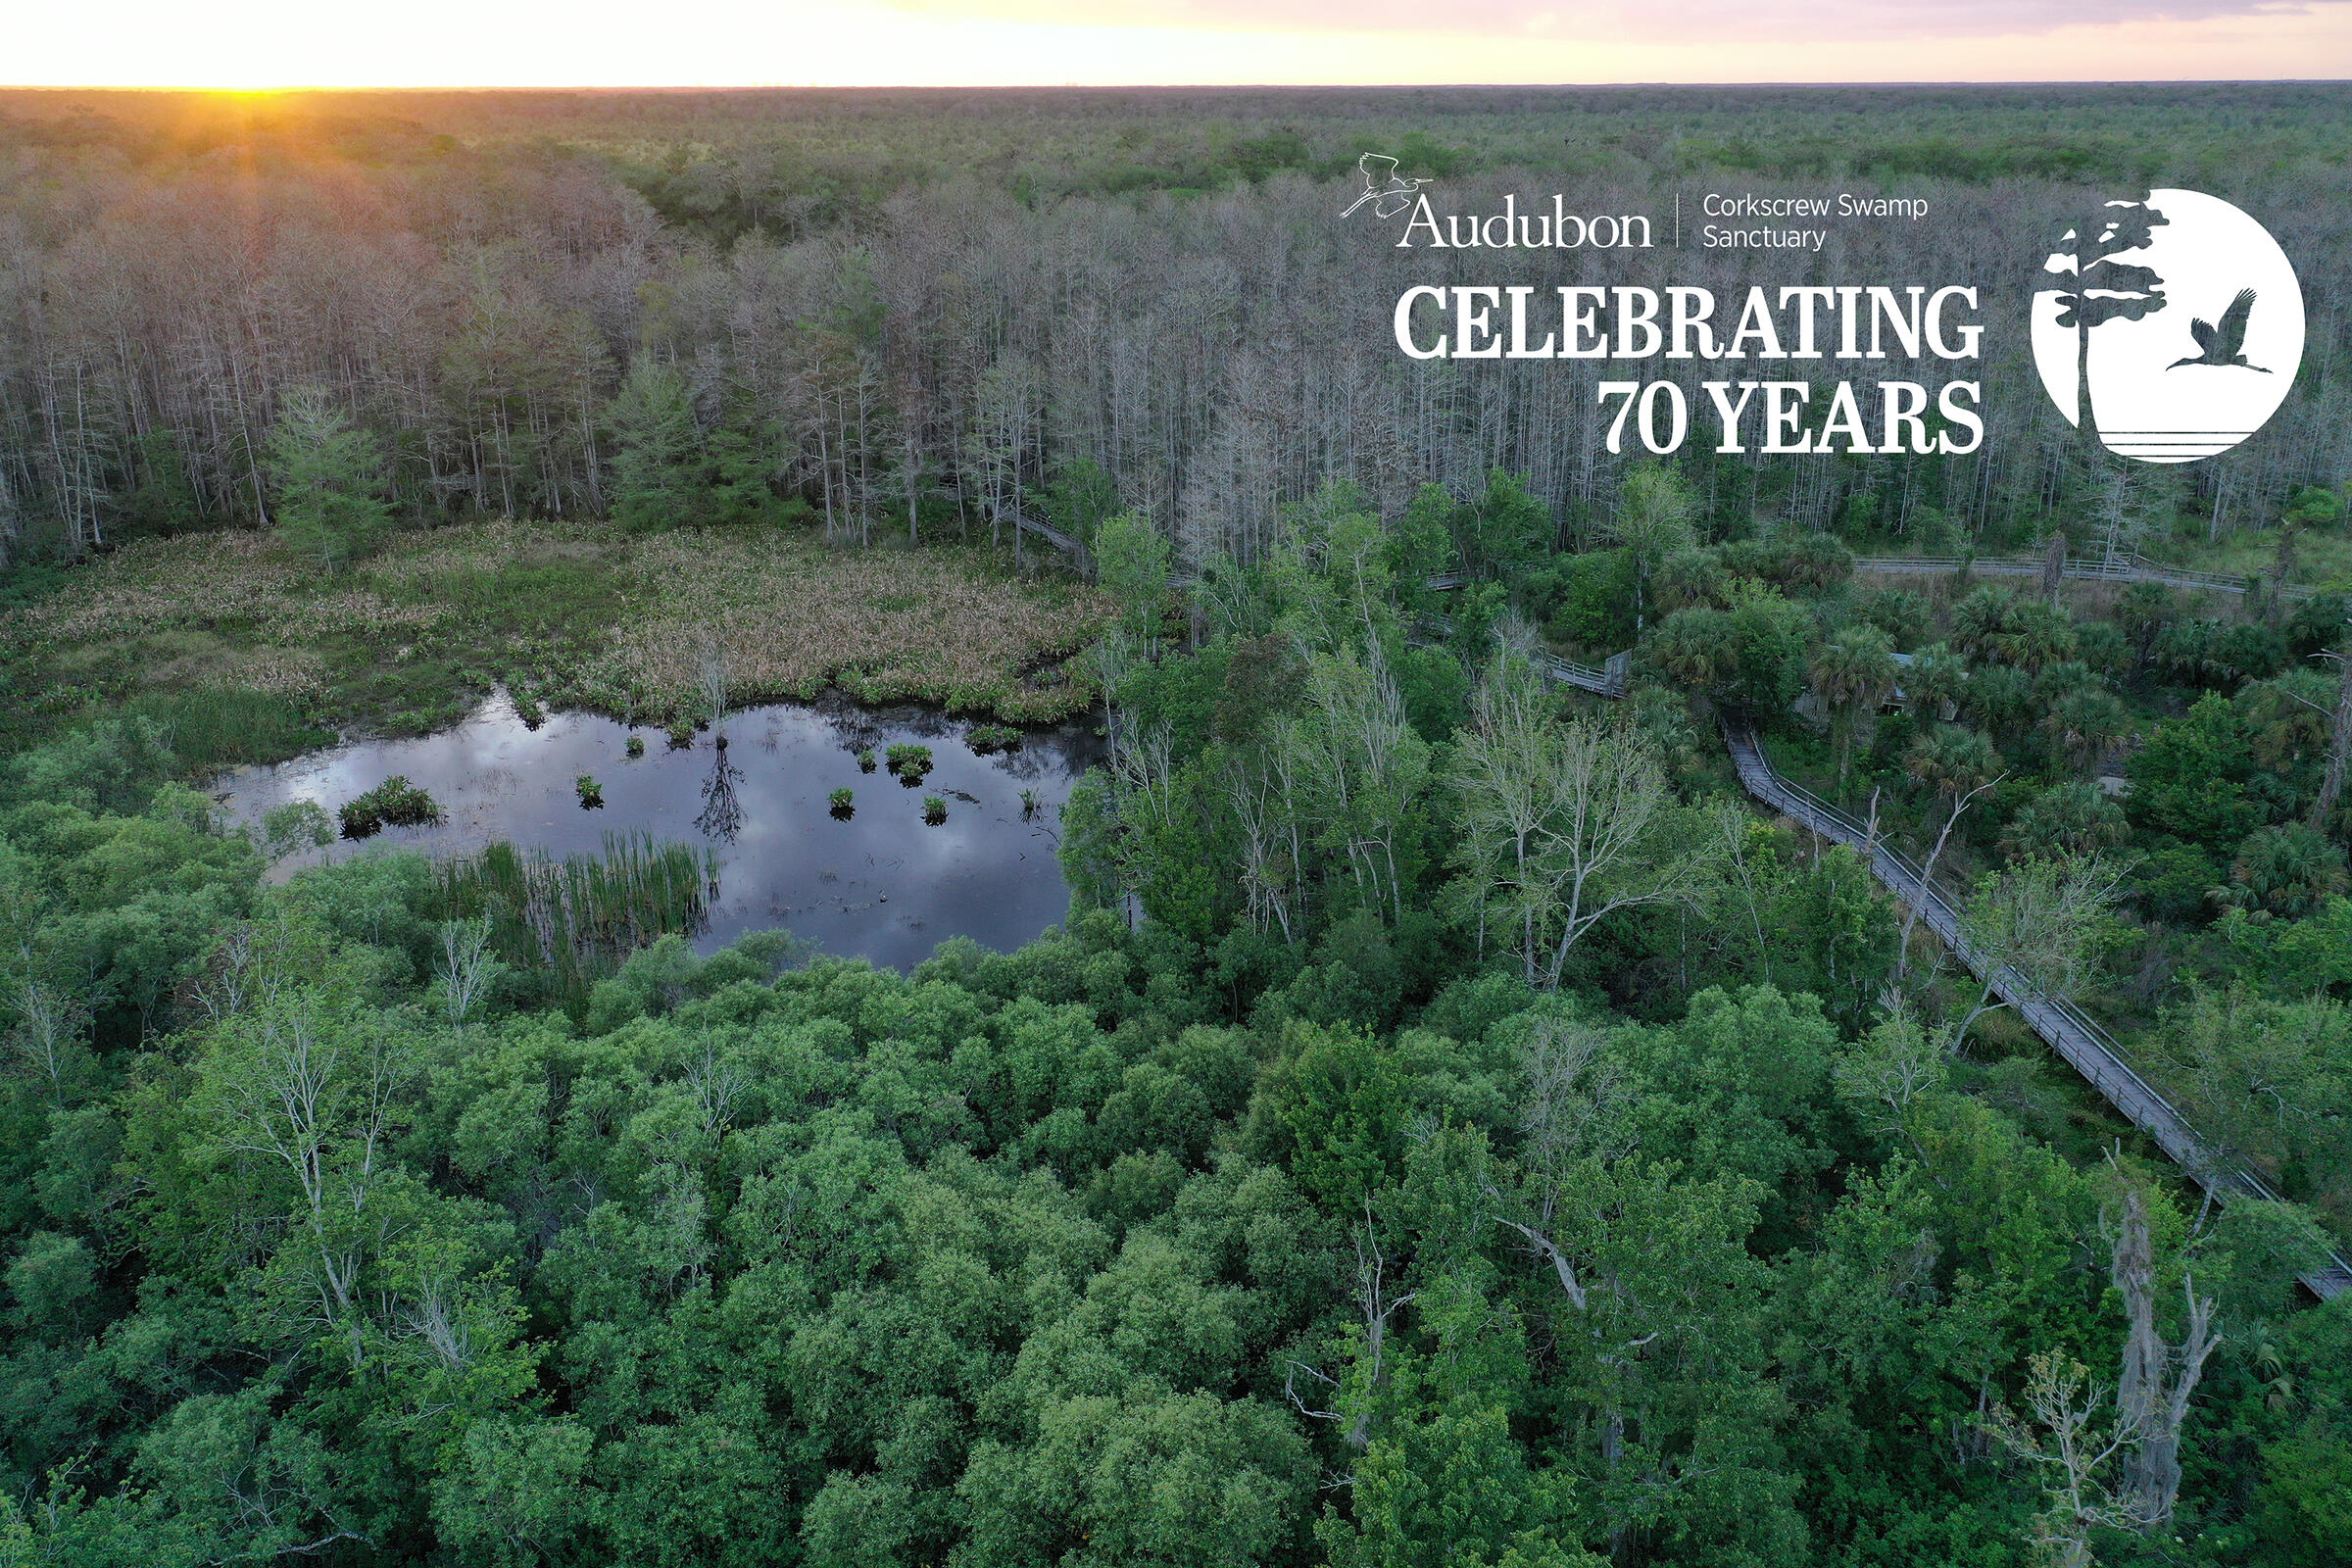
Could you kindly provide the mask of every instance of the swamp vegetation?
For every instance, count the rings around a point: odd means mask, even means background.
[[[19,180],[0,191],[0,601],[7,754],[0,761],[0,1562],[154,1567],[239,1561],[452,1564],[1838,1568],[2321,1568],[2352,1558],[2352,1298],[2314,1303],[2295,1275],[2352,1233],[2352,963],[2345,520],[2344,88],[2340,86],[1670,92],[476,95],[0,101]],[[1983,250],[2100,189],[2179,181],[2259,208],[2307,270],[2315,339],[2275,427],[2190,475],[2117,474],[2082,451],[1997,344],[1989,443],[1975,457],[1619,459],[1583,436],[1590,388],[1550,368],[1380,368],[1381,270],[1339,248],[1331,196],[1376,146],[1469,201],[1541,181],[1630,204],[1679,181],[1900,183],[1946,215],[1916,256],[2014,303],[2036,253]],[[2216,1205],[1998,1009],[1846,851],[1750,809],[1715,735],[1724,718],[1754,721],[1777,764],[1968,884],[1972,935],[2112,1024],[2211,1141],[2268,1172],[2286,1201]],[[761,831],[767,787],[808,833],[930,853],[965,834],[1038,835],[1067,917],[1005,950],[929,930],[900,964],[828,955],[713,890],[721,845]],[[388,781],[224,810],[221,769],[436,734],[502,686],[534,745],[597,732],[526,804],[582,842],[437,845],[465,816],[340,847],[325,808]],[[1856,555],[2027,554],[2211,563],[2242,591],[1858,572]],[[823,768],[763,761],[759,704],[821,690],[948,706],[986,724],[829,736]],[[1058,799],[1040,733],[1008,726],[1064,714],[1102,730],[1101,762]],[[630,832],[657,768],[693,771],[692,822]],[[1616,700],[1565,693],[1543,670],[1622,654]]]

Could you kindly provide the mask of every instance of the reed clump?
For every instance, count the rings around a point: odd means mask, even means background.
[[[441,919],[487,920],[491,945],[503,961],[535,979],[547,997],[578,1018],[596,982],[614,973],[628,954],[668,934],[694,937],[708,925],[710,900],[717,887],[718,863],[714,851],[660,841],[641,831],[606,834],[602,854],[556,858],[543,850],[526,853],[504,841],[437,867],[436,903]]]
[[[421,825],[439,821],[443,813],[440,806],[430,793],[396,774],[375,788],[344,804],[338,810],[343,837],[359,840],[372,835],[388,825]]]
[[[885,759],[889,771],[909,787],[919,783],[932,769],[934,762],[931,751],[927,746],[911,743],[895,743],[888,748]]]

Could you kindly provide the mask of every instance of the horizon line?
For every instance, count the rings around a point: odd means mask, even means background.
[[[1170,82],[1103,81],[944,83],[674,82],[670,83],[289,83],[223,85],[106,82],[0,84],[0,93],[96,92],[243,95],[416,92],[575,92],[651,93],[714,92],[837,92],[1152,91],[1176,92],[1328,91],[1583,90],[1616,88],[1677,88],[2034,87],[2352,85],[2352,77],[2261,76],[2257,77],[2117,77],[1847,79],[1646,79],[1523,82]]]

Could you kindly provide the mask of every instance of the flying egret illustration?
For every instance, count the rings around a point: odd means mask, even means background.
[[[2192,318],[2189,330],[2202,352],[2199,356],[2182,358],[2166,368],[2170,369],[2188,366],[2236,367],[2272,373],[2267,368],[2250,365],[2242,350],[2249,318],[2257,294],[2251,289],[2240,289],[2223,315],[2218,327],[2201,318]]]
[[[1359,158],[1359,169],[1364,178],[1366,189],[1341,214],[1344,219],[1370,201],[1377,217],[1390,219],[1409,207],[1421,186],[1429,182],[1426,178],[1402,178],[1396,172],[1398,162],[1396,158],[1367,152]]]

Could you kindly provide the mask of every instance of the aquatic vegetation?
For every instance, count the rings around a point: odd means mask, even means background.
[[[646,746],[643,737],[632,734],[628,739],[625,746],[625,755],[632,760],[642,759],[646,754]]]
[[[980,724],[969,732],[967,743],[973,752],[980,755],[989,755],[997,752],[1017,750],[1022,740],[1022,731],[1010,726],[996,724]]]
[[[854,792],[851,787],[843,786],[831,791],[828,798],[832,814],[846,818],[854,812]]]
[[[601,784],[591,774],[581,774],[574,780],[574,788],[582,808],[597,808],[604,805]]]
[[[930,825],[938,825],[944,823],[948,816],[948,808],[944,798],[936,796],[925,796],[923,803],[923,820]]]
[[[857,760],[861,772],[871,773],[875,770],[877,763],[876,753],[869,747],[860,750],[857,755]]]
[[[695,727],[691,721],[683,719],[670,722],[666,728],[666,736],[669,747],[674,750],[692,747]]]
[[[1024,788],[1019,793],[1023,818],[1033,817],[1040,808],[1042,802],[1039,792],[1034,788]]]
[[[338,811],[343,836],[354,840],[368,837],[388,825],[422,825],[440,820],[442,808],[430,794],[402,776],[394,775],[375,788],[344,804]]]
[[[911,743],[895,743],[888,748],[886,759],[889,771],[910,787],[918,783],[931,771],[934,764],[932,752],[927,746]]]
[[[494,843],[477,855],[437,867],[436,913],[445,919],[487,920],[491,947],[502,961],[537,977],[548,998],[578,1017],[596,981],[613,973],[627,954],[671,933],[693,937],[709,919],[709,899],[719,875],[715,852],[677,843],[658,843],[649,833],[606,834],[602,854],[555,858],[545,851],[522,853],[510,843]]]

